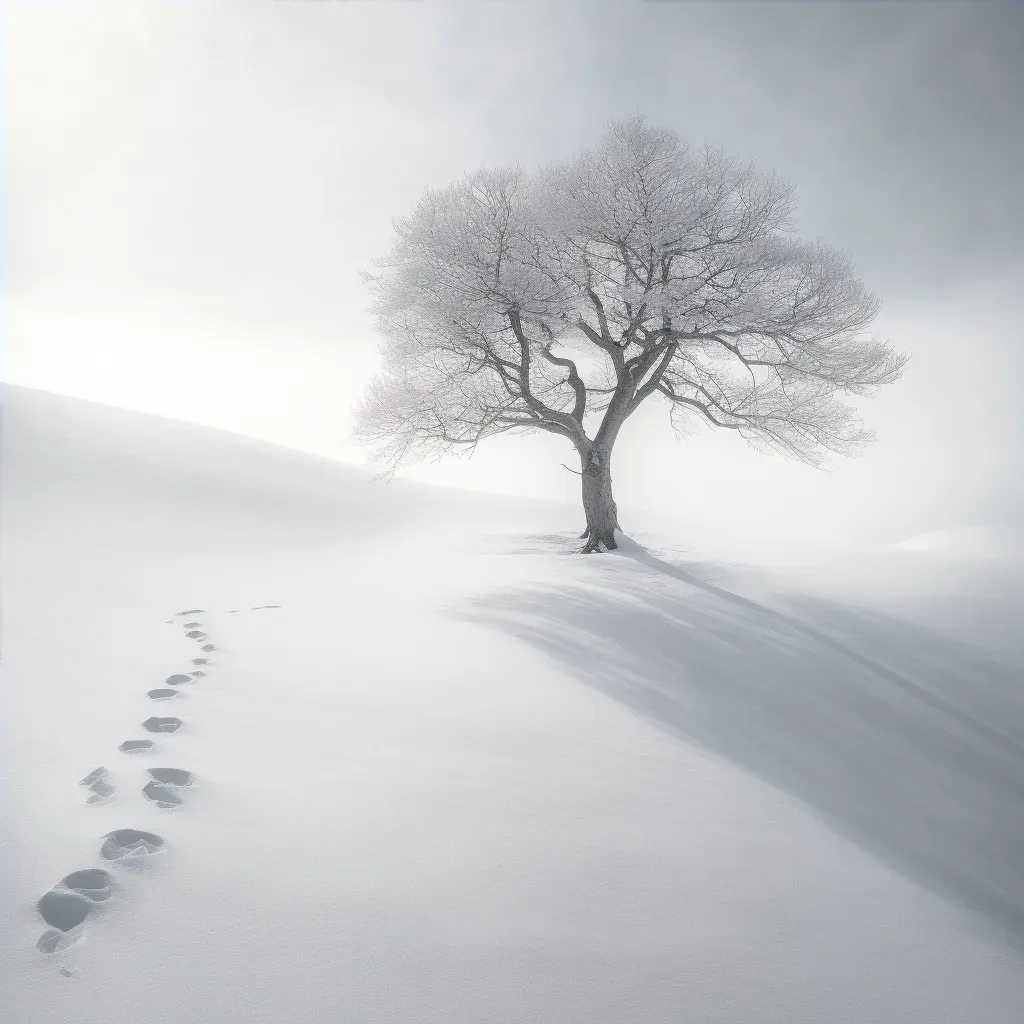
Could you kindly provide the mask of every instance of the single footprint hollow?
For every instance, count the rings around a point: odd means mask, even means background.
[[[65,933],[53,928],[48,928],[39,939],[36,944],[36,949],[45,954],[48,954],[63,950],[74,944],[80,939],[82,928],[78,928]]]
[[[127,828],[113,831],[102,836],[104,840],[99,853],[106,860],[119,860],[127,857],[154,854],[160,852],[164,846],[163,838],[153,833]]]
[[[147,773],[156,781],[163,784],[178,787],[188,787],[194,785],[195,777],[191,771],[175,768],[150,768]]]
[[[209,660],[210,659],[203,657],[192,658],[192,664],[197,665],[203,665],[208,664]]]
[[[209,652],[216,651],[217,647],[211,643],[205,645],[200,649],[205,652]]]
[[[189,683],[193,680],[189,675],[181,673],[177,673],[168,677],[165,681],[165,686],[176,686]]]
[[[49,927],[37,941],[36,947],[40,952],[49,953],[56,952],[76,943],[81,936],[83,923],[95,906],[89,901],[71,892],[52,890],[37,901],[37,909]]]
[[[89,787],[92,793],[87,799],[87,804],[94,804],[111,798],[116,792],[116,788],[105,781],[101,779],[95,782]]]
[[[147,695],[150,699],[160,701],[176,698],[181,696],[180,691],[170,688],[157,688],[147,692]]]
[[[79,785],[89,787],[94,783],[102,779],[109,773],[105,766],[100,766],[95,769],[80,781]]]
[[[200,628],[202,624],[197,621],[191,621],[183,624],[183,628],[188,629],[193,629]]]
[[[201,614],[205,612],[205,609],[191,609],[175,613],[175,617],[180,617],[190,615]]]
[[[183,802],[182,798],[171,788],[152,780],[143,787],[142,792],[145,797],[161,808],[171,808],[181,806]]]
[[[62,932],[68,932],[82,923],[91,911],[94,905],[91,901],[76,893],[55,889],[48,892],[37,901],[37,909],[47,924]]]
[[[119,745],[119,750],[126,753],[134,753],[152,749],[154,745],[153,740],[143,739],[141,740],[126,740]]]
[[[85,896],[95,902],[103,902],[110,898],[113,879],[111,875],[103,869],[95,868],[90,868],[73,872],[63,878],[60,884]]]
[[[199,640],[206,639],[208,635],[200,630],[189,630],[185,635],[187,638]]]
[[[39,939],[36,944],[36,948],[42,953],[47,954],[62,950],[78,941],[80,934],[80,928],[66,933],[50,927]]]
[[[183,724],[182,720],[176,717],[159,717],[153,716],[141,723],[143,728],[150,732],[159,733],[172,733],[178,730]]]
[[[195,670],[190,673],[190,675],[195,678],[201,678],[206,676],[206,672],[202,670]]]

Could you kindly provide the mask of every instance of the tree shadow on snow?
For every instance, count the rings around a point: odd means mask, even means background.
[[[660,727],[722,757],[798,799],[831,828],[913,882],[984,916],[1003,939],[1024,952],[1024,707],[1019,676],[959,642],[910,623],[829,600],[792,594],[774,609],[728,593],[675,567],[627,549],[622,555],[648,564],[644,572],[614,556],[614,586],[588,585],[542,586],[492,594],[454,612],[458,617],[497,628],[539,648],[567,672]]]

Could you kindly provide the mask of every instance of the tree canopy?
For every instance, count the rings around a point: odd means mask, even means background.
[[[830,453],[856,455],[872,438],[842,395],[869,395],[901,374],[906,359],[867,331],[881,306],[857,277],[849,255],[821,241],[803,241],[794,235],[794,188],[778,176],[707,145],[695,147],[635,115],[611,124],[597,147],[531,174],[520,168],[481,169],[444,189],[428,189],[410,214],[394,223],[397,243],[365,278],[373,293],[377,327],[384,340],[383,365],[358,410],[357,434],[388,467],[438,457],[502,432],[543,430],[566,437],[580,453],[584,473],[590,464],[607,466],[619,428],[648,399],[664,402],[678,432],[698,421],[735,431],[748,441],[816,466]]]

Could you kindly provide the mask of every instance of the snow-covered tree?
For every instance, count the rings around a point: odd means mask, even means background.
[[[530,175],[518,167],[478,171],[444,190],[428,190],[410,215],[394,223],[398,241],[374,274],[363,275],[375,294],[374,314],[383,339],[383,367],[369,387],[357,414],[357,435],[389,468],[467,448],[496,433],[541,429],[565,437],[579,453],[587,552],[614,548],[618,518],[610,470],[613,446],[625,420],[646,400],[664,402],[678,432],[695,418],[815,466],[830,452],[854,455],[873,437],[837,395],[866,395],[900,376],[906,359],[867,332],[880,305],[856,277],[849,256],[818,241],[804,242],[793,235],[793,188],[778,177],[707,146],[693,148],[636,115],[611,124],[598,147]]]

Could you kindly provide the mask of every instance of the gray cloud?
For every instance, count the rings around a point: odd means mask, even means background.
[[[327,281],[350,268],[363,243],[383,241],[388,222],[425,183],[438,183],[482,162],[542,162],[593,141],[606,119],[635,108],[695,139],[709,138],[777,167],[800,184],[805,227],[851,249],[869,280],[907,294],[945,293],[966,277],[985,277],[998,264],[1017,260],[1024,216],[1019,174],[1024,162],[1024,8],[1010,4],[689,4],[269,5],[241,8],[90,7],[85,14],[60,6],[17,11],[7,65],[12,100],[8,222],[11,286],[33,286],[61,270],[71,277],[96,273],[112,286],[203,290],[210,281],[311,282],[322,303]]]

